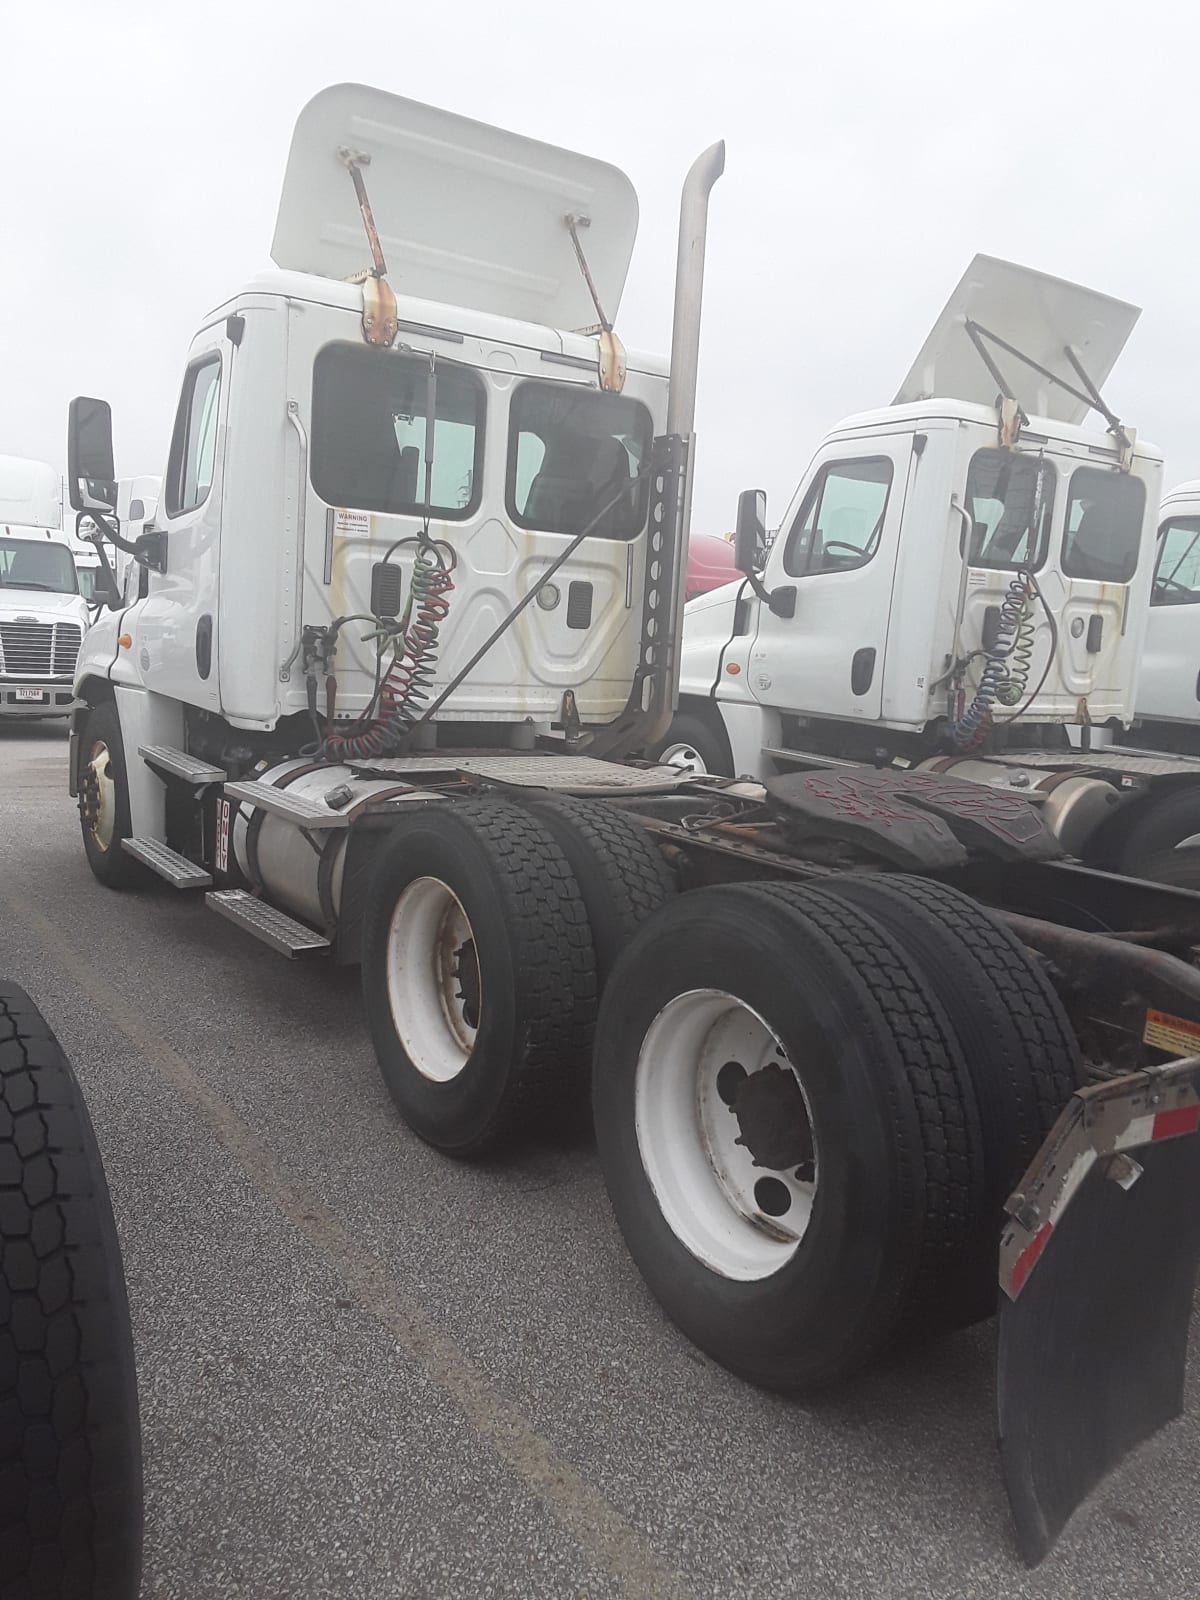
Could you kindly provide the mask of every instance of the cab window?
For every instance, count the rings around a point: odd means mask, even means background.
[[[890,457],[872,457],[827,463],[819,471],[793,523],[784,552],[784,569],[790,577],[851,570],[866,565],[877,552],[885,519],[893,471]]]
[[[311,474],[314,491],[329,505],[400,515],[420,515],[424,508],[427,425],[431,392],[434,412],[430,512],[441,520],[463,519],[473,513],[481,498],[485,392],[477,377],[461,367],[437,364],[435,382],[431,385],[428,359],[403,356],[391,351],[340,343],[326,346],[316,355],[313,378]]]
[[[221,358],[214,354],[194,364],[186,373],[173,433],[165,494],[165,508],[168,516],[175,516],[204,504],[211,487],[215,469],[221,374]]]
[[[1200,602],[1200,517],[1177,517],[1165,522],[1159,532],[1158,555],[1150,604],[1157,606],[1188,604]]]
[[[1128,583],[1136,571],[1145,504],[1145,485],[1131,474],[1080,467],[1071,476],[1063,541],[1062,570],[1069,577],[1099,582]]]
[[[971,566],[991,570],[1013,570],[1021,566],[1040,569],[1047,552],[1056,481],[1054,466],[1037,458],[994,449],[976,451],[968,471],[966,509],[972,520]]]
[[[514,393],[510,413],[505,503],[510,517],[519,527],[576,536],[586,529],[596,538],[633,539],[644,527],[649,483],[642,469],[648,460],[652,439],[652,422],[646,407],[628,397],[571,386],[534,381],[521,384]]]

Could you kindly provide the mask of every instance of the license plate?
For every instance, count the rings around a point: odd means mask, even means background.
[[[14,691],[14,700],[19,701],[43,703],[47,698],[45,691],[29,688],[19,688]]]

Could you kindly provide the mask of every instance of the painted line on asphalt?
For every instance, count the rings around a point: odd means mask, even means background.
[[[404,1297],[382,1263],[354,1239],[330,1211],[291,1179],[239,1115],[201,1079],[194,1066],[138,1015],[135,1007],[115,1004],[111,986],[88,957],[71,945],[69,932],[31,904],[34,886],[9,877],[0,886],[0,906],[41,938],[50,960],[79,985],[99,1011],[206,1121],[255,1187],[315,1249],[365,1310],[387,1329],[402,1350],[448,1396],[507,1468],[520,1478],[591,1558],[610,1573],[624,1594],[649,1600],[688,1600],[682,1578],[664,1566],[609,1501],[539,1433],[517,1406],[494,1389],[475,1362],[440,1331],[428,1313]]]

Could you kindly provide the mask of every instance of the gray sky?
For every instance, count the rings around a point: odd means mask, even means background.
[[[628,346],[667,349],[679,184],[694,154],[718,136],[728,140],[727,173],[713,194],[698,416],[697,530],[729,527],[738,489],[765,485],[776,522],[815,445],[843,414],[890,401],[941,304],[976,250],[1004,256],[1133,301],[1145,312],[1105,391],[1118,413],[1167,452],[1167,484],[1200,474],[1200,395],[1190,377],[1200,355],[1200,303],[1191,244],[1200,234],[1195,103],[1200,20],[1181,4],[1059,0],[1011,8],[935,0],[829,6],[608,0],[602,6],[503,0],[362,8],[316,0],[178,5],[171,0],[9,0],[0,6],[0,188],[4,221],[0,254],[0,452],[62,461],[68,398],[90,392],[113,402],[118,473],[161,472],[186,348],[199,316],[267,264],[278,193],[295,113],[320,86],[361,80],[613,161],[632,177],[641,199],[641,229],[618,328]]]

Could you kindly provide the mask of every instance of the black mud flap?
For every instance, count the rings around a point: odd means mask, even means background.
[[[1125,1455],[1182,1412],[1186,1350],[1200,1254],[1200,1138],[1186,1136],[1200,1129],[1200,1060],[1192,1059],[1085,1090],[1073,1100],[1008,1206],[1014,1218],[1002,1241],[998,1368],[998,1417],[1001,1464],[1022,1556],[1032,1566],[1045,1556],[1077,1507]]]

